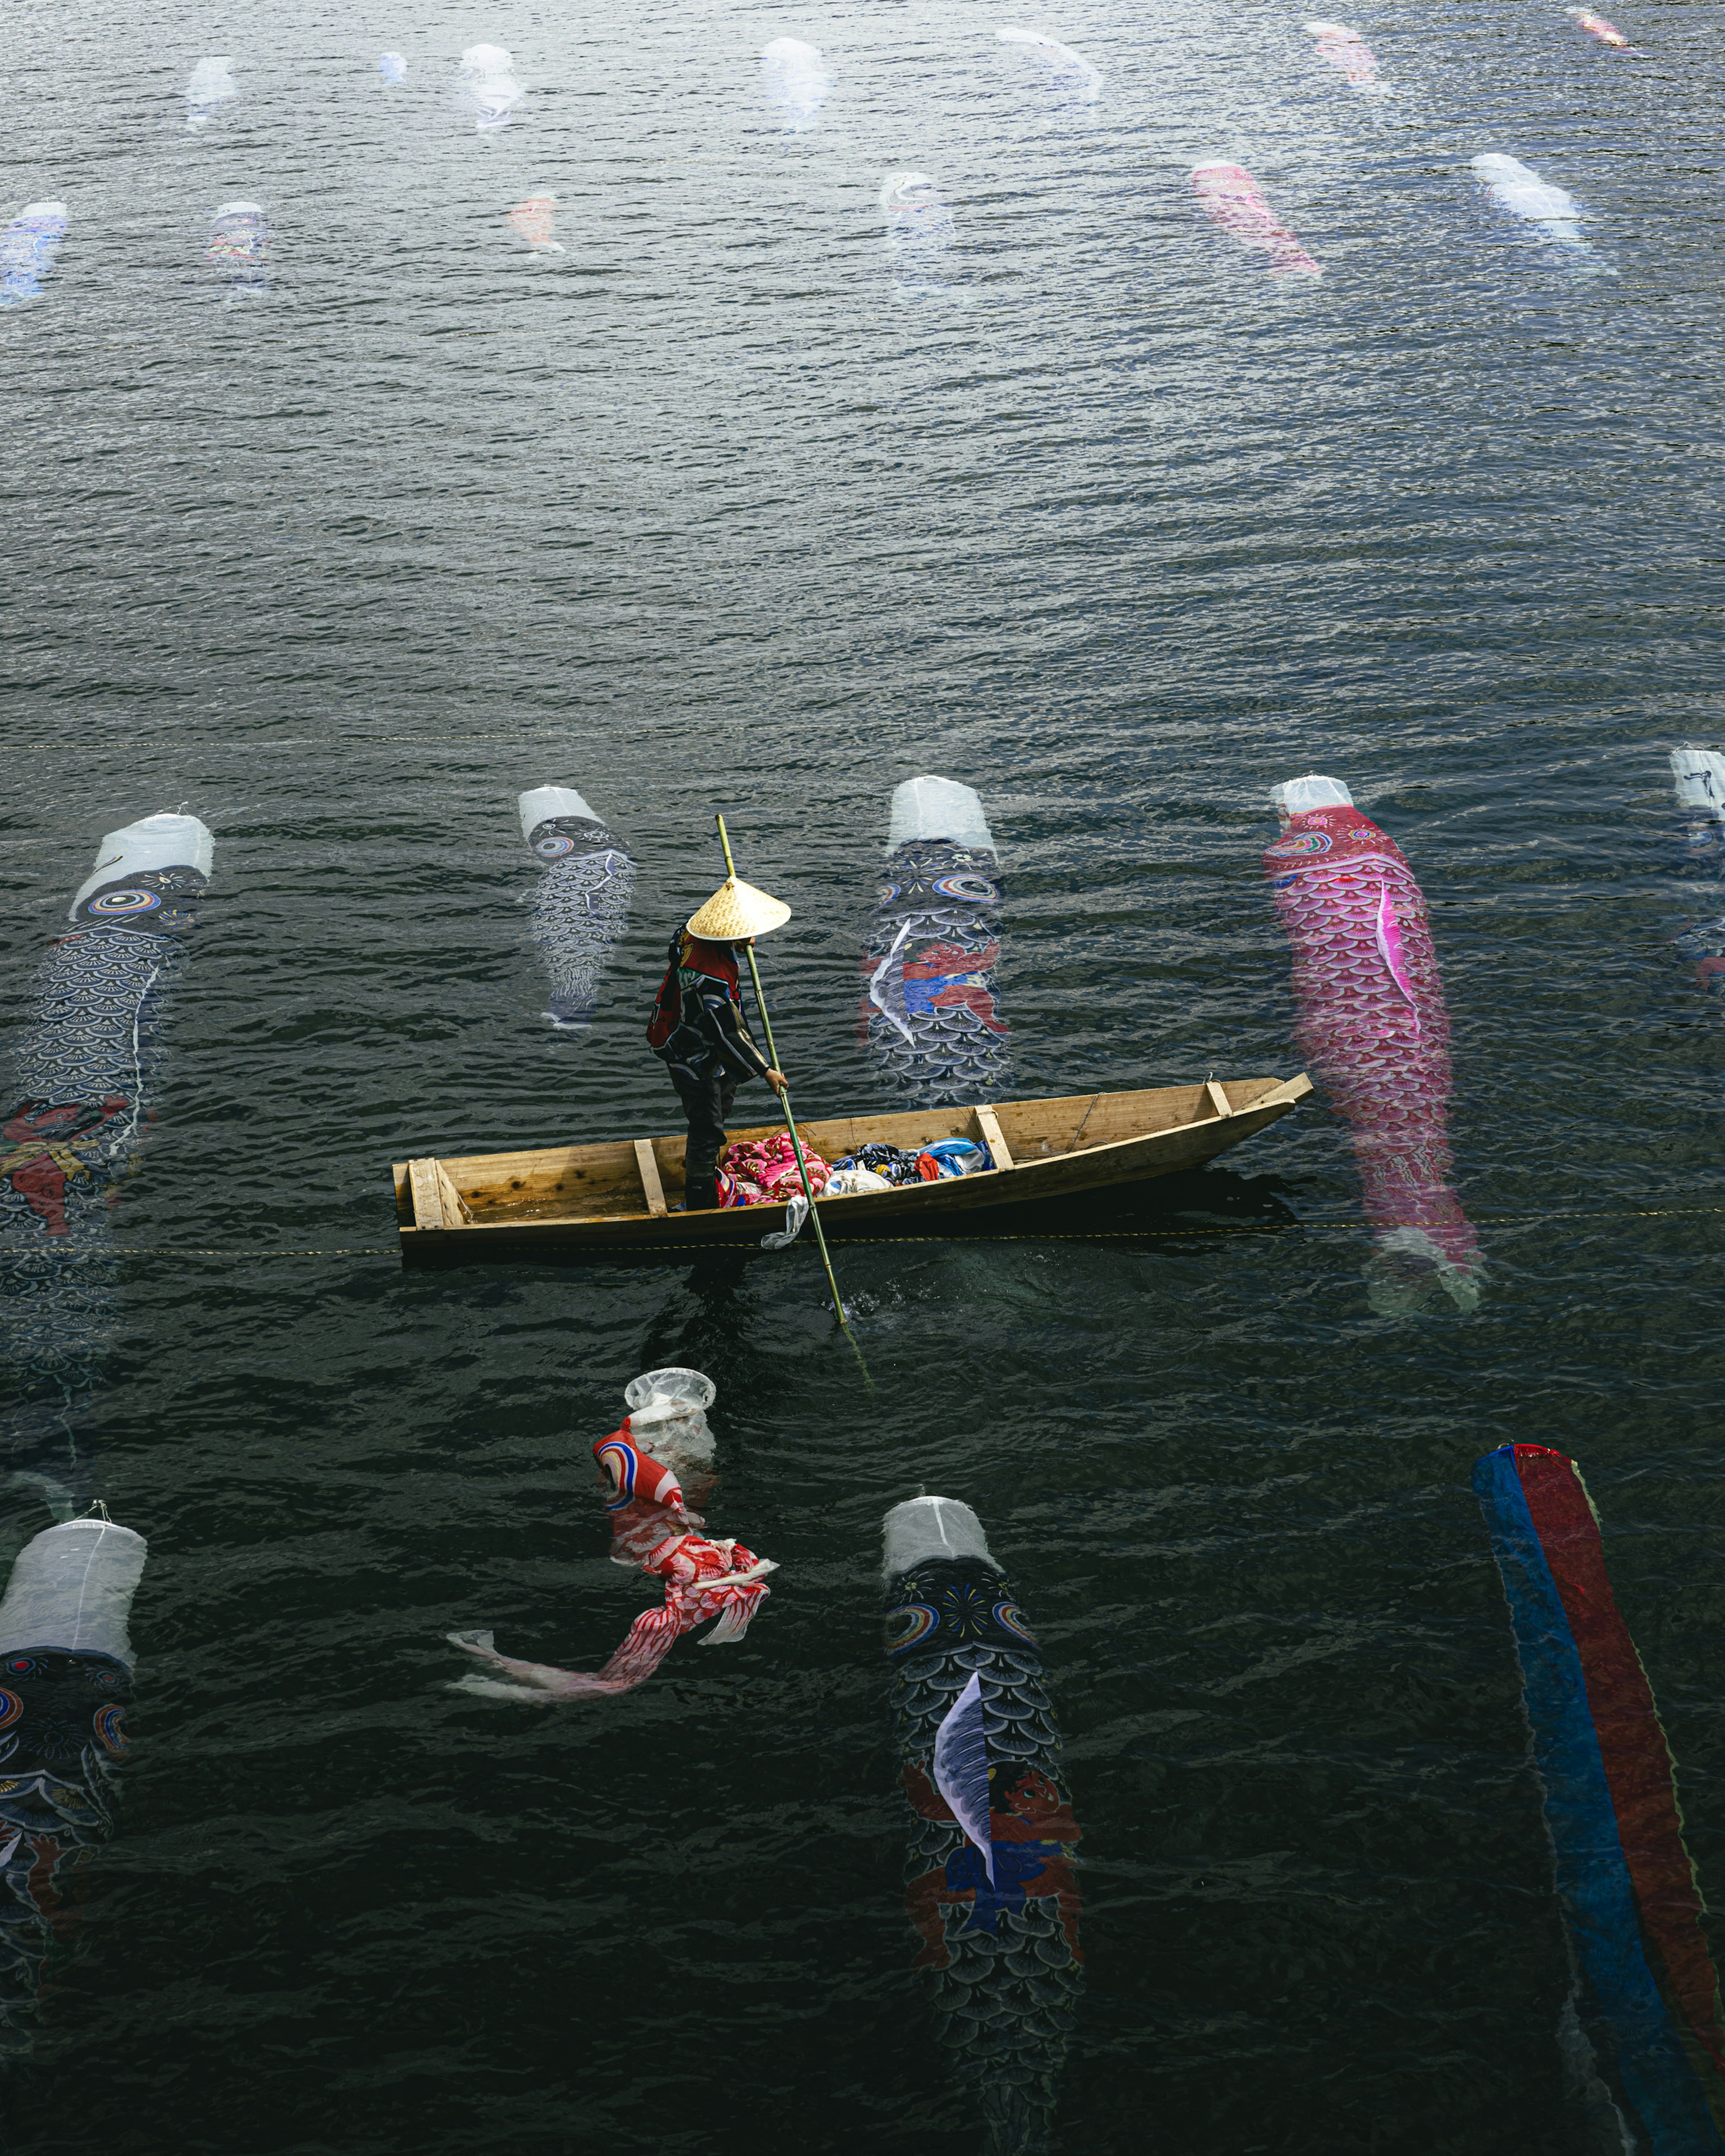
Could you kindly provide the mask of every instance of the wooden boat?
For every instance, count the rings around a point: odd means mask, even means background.
[[[1285,1081],[1266,1078],[817,1120],[798,1124],[806,1143],[828,1162],[876,1141],[914,1150],[942,1137],[981,1138],[996,1163],[993,1171],[816,1203],[829,1242],[909,1233],[929,1236],[999,1224],[1009,1209],[1126,1185],[1201,1165],[1286,1113],[1312,1090],[1304,1074]],[[683,1213],[685,1137],[682,1134],[488,1155],[423,1158],[394,1165],[397,1210],[403,1262],[548,1261],[567,1256],[752,1246],[785,1224],[783,1204]],[[730,1132],[732,1140],[762,1139],[783,1127],[774,1123]]]

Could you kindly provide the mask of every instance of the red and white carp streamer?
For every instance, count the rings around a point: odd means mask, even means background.
[[[1290,782],[1274,791],[1283,834],[1266,850],[1263,860],[1291,947],[1300,1050],[1351,1127],[1367,1215],[1378,1232],[1378,1248],[1367,1274],[1373,1308],[1389,1315],[1418,1306],[1435,1282],[1465,1312],[1477,1306],[1484,1266],[1476,1237],[1448,1179],[1449,1024],[1424,897],[1398,847],[1354,807],[1345,785],[1313,776]]]
[[[1579,8],[1568,8],[1565,12],[1574,22],[1597,41],[1612,49],[1627,52],[1632,51],[1629,38],[1609,20],[1597,14]]]
[[[548,193],[529,197],[514,205],[507,213],[507,222],[529,248],[536,252],[561,254],[566,250],[554,238],[554,215],[556,196]]]
[[[665,1581],[664,1602],[637,1617],[615,1654],[595,1673],[518,1661],[497,1653],[490,1630],[449,1633],[449,1640],[501,1674],[501,1681],[471,1673],[454,1688],[537,1705],[627,1691],[649,1677],[681,1635],[713,1618],[718,1620],[699,1644],[719,1645],[741,1638],[768,1591],[764,1578],[778,1567],[735,1541],[715,1541],[698,1532],[706,1522],[688,1507],[680,1476],[710,1461],[713,1447],[703,1410],[715,1395],[711,1381],[693,1371],[667,1369],[651,1372],[632,1382],[625,1395],[632,1411],[619,1429],[596,1442],[592,1450],[608,1486],[613,1562]],[[701,1473],[698,1486],[710,1490],[714,1478]],[[644,1449],[649,1438],[662,1457],[654,1457]]]
[[[1315,19],[1306,22],[1301,28],[1316,40],[1318,56],[1343,73],[1350,86],[1366,92],[1384,92],[1389,87],[1379,79],[1376,59],[1357,30],[1343,24]]]
[[[1191,173],[1193,185],[1205,211],[1214,222],[1249,246],[1270,252],[1270,274],[1321,276],[1323,271],[1289,230],[1276,220],[1250,174],[1236,164],[1219,161],[1195,166]]]

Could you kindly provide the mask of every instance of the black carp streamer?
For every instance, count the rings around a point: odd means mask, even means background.
[[[872,932],[861,963],[865,985],[860,1015],[860,1034],[890,1077],[920,1106],[963,1106],[998,1098],[1010,1084],[1005,1024],[996,1014],[991,978],[1000,952],[999,911],[1003,897],[996,851],[979,800],[970,787],[926,776],[901,784],[892,797],[886,869]]]
[[[0,1610],[0,2058],[30,2052],[44,1974],[69,1951],[91,1854],[112,1830],[108,1788],[114,1767],[128,1747],[123,1723],[131,1693],[133,1660],[126,1620],[147,1553],[144,1537],[104,1517],[62,1522],[36,1535],[18,1556]]]
[[[142,1132],[160,997],[176,972],[213,859],[212,835],[196,817],[158,814],[109,834],[69,909],[70,929],[48,948],[16,1050],[11,1109],[0,1122],[0,1338],[9,1392],[8,1464],[16,1476],[41,1482],[65,1510],[87,1494],[69,1416],[79,1399],[94,1385],[111,1329],[111,1278],[93,1248],[105,1242],[108,1204]]]
[[[578,793],[571,788],[544,786],[517,797],[522,834],[543,872],[533,893],[534,937],[542,952],[552,993],[544,1017],[561,1030],[584,1030],[591,1024],[599,1002],[604,971],[614,946],[627,931],[635,865],[629,852]]]
[[[910,1828],[906,1875],[907,1912],[923,1943],[915,1966],[931,1972],[938,2034],[984,2123],[986,2156],[1031,2156],[1046,2149],[1082,1979],[1075,1849],[1081,1835],[1060,1763],[1060,1737],[1044,1685],[1042,1657],[973,1512],[959,1501],[926,1496],[894,1507],[884,1522],[888,1638]]]

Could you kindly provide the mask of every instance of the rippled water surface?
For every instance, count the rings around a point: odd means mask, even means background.
[[[1502,1599],[1467,1471],[1510,1437],[1575,1454],[1670,1734],[1702,1886],[1725,1894],[1725,1730],[1718,1705],[1720,1020],[1669,944],[1698,901],[1672,874],[1667,748],[1717,744],[1721,111],[1712,15],[1661,0],[1620,18],[1648,58],[1617,59],[1546,6],[1373,3],[1357,20],[1396,94],[1353,95],[1276,0],[1002,16],[967,3],[570,10],[120,9],[16,9],[0,33],[5,204],[64,198],[71,230],[41,300],[6,313],[4,988],[17,998],[105,829],[182,802],[216,832],[216,881],[166,1022],[157,1129],[119,1210],[121,1333],[87,1422],[108,1501],[152,1546],[132,1625],[143,1658],[121,1815],[8,2102],[17,2148],[445,2156],[505,2151],[965,2152],[979,2145],[913,1977],[878,1613],[880,1515],[922,1487],[972,1502],[1044,1640],[1084,1839],[1088,1985],[1055,2143],[1068,2152],[1566,2152],[1553,2026],[1568,1983]],[[711,811],[730,807],[744,871],[796,909],[765,956],[804,1111],[891,1104],[855,1041],[857,972],[892,785],[933,769],[981,789],[1009,891],[998,989],[1024,1094],[1295,1070],[1286,956],[1258,870],[1274,780],[1333,772],[1403,847],[1428,896],[1455,1028],[1456,1169],[1491,1269],[1476,1315],[1373,1316],[1352,1154],[1321,1098],[1178,1192],[1158,1239],[905,1243],[838,1252],[875,1386],[864,1390],[806,1249],[740,1268],[399,1272],[391,1159],[672,1128],[676,1104],[639,1035],[666,932],[718,880]],[[783,1565],[747,1642],[710,1661],[688,1645],[632,1697],[537,1714],[453,1692],[449,1627],[490,1624],[514,1651],[593,1667],[646,1597],[608,1563],[588,1453],[637,1370],[674,1362],[713,1374],[723,1484],[713,1519]],[[548,1031],[512,797],[547,780],[583,788],[640,860],[631,937],[589,1038]],[[1196,209],[1186,171],[1238,159],[1327,274],[1274,279]],[[934,176],[953,218],[938,289],[901,293],[875,203],[885,174]],[[212,210],[260,202],[276,234],[272,296],[223,307],[200,259]],[[1485,199],[1469,160],[1511,152],[1583,203],[1584,247],[1554,246]],[[819,43],[836,81],[819,130],[779,132],[754,55],[785,33]],[[505,44],[529,95],[508,127],[481,137],[447,96],[462,47]],[[1048,29],[1106,70],[1094,108],[1061,108],[995,21]],[[228,52],[241,95],[200,133],[181,125],[193,61]],[[567,254],[527,256],[502,213],[549,189]],[[13,1548],[49,1516],[18,1488],[3,1514]]]

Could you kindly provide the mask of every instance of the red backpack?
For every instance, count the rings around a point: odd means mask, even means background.
[[[732,1000],[741,1003],[737,963],[727,947],[693,937],[685,930],[675,932],[668,947],[669,965],[657,992],[646,1033],[648,1045],[656,1053],[661,1053],[684,1023],[682,992],[685,973],[691,984],[698,978],[711,978],[724,981]]]

